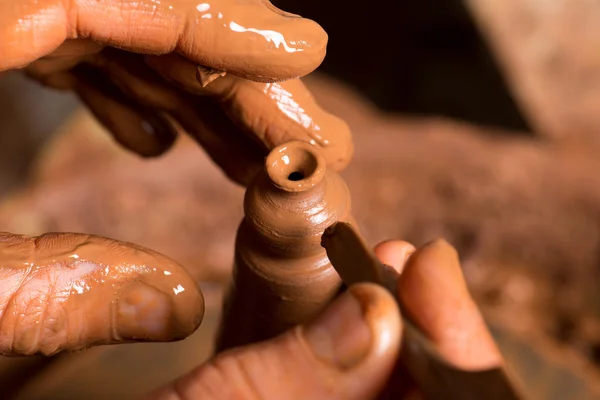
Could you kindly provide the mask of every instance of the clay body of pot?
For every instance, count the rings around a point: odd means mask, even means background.
[[[335,172],[326,170],[325,161],[314,146],[303,142],[291,142],[274,149],[266,159],[265,167],[248,187],[244,201],[245,216],[240,225],[236,236],[233,286],[225,303],[220,333],[217,342],[217,351],[252,343],[273,337],[296,325],[310,321],[333,299],[340,289],[341,281],[320,244],[322,232],[335,221],[355,222],[350,213],[350,198],[347,186],[341,177]]]

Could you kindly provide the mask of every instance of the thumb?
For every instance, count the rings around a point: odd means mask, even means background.
[[[38,354],[51,355],[64,350],[72,351],[95,345],[140,341],[167,341],[180,340],[194,332],[201,322],[204,310],[203,297],[197,285],[182,267],[159,253],[131,244],[94,236],[68,233],[44,235],[34,238],[0,232],[0,355],[29,355]]]
[[[381,287],[371,284],[360,284],[352,287],[335,301],[310,325],[293,329],[282,335],[269,341],[225,352],[164,388],[150,395],[149,400],[216,399],[220,400],[250,398],[258,400],[342,399],[346,400],[375,398],[385,385],[397,359],[400,344],[401,324],[399,311],[394,299]]]

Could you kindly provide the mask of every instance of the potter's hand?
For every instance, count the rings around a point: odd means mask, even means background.
[[[402,365],[395,368],[401,343],[401,321],[396,302],[385,289],[371,284],[360,284],[352,287],[338,299],[312,324],[292,330],[273,340],[224,353],[149,397],[154,400],[215,399],[235,399],[239,398],[297,400],[303,399],[358,400],[374,398],[384,390],[395,399],[403,398],[418,390],[402,372]],[[414,252],[414,247],[404,242],[386,242],[376,248],[377,255],[385,263],[402,272],[398,288],[406,308],[451,364],[464,369],[481,369],[498,366],[502,360],[477,308],[468,294],[455,250],[444,241],[436,241]]]
[[[49,355],[64,350],[77,350],[94,345],[138,341],[168,341],[186,338],[199,326],[204,312],[204,302],[198,287],[181,266],[157,253],[134,245],[88,235],[70,234],[47,234],[36,238],[0,233],[0,355],[29,355],[38,353]]]
[[[348,128],[342,121],[322,111],[300,81],[294,79],[285,83],[267,83],[304,76],[316,68],[324,58],[327,39],[325,32],[314,22],[279,10],[267,0],[209,0],[205,2],[184,0],[118,0],[96,1],[23,0],[16,2],[0,2],[0,71],[25,67],[28,74],[51,87],[74,90],[122,145],[144,156],[156,156],[167,150],[175,138],[174,120],[199,142],[232,179],[245,184],[252,177],[269,149],[292,139],[308,141],[323,148],[331,166],[339,171],[348,163],[352,150]],[[211,76],[210,70],[227,71],[227,75],[203,87]]]

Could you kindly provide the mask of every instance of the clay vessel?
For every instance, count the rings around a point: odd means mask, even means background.
[[[266,159],[264,170],[259,173],[248,187],[244,199],[244,217],[238,229],[235,246],[234,275],[232,288],[225,301],[223,318],[216,346],[218,352],[230,348],[269,339],[296,325],[310,322],[335,296],[341,288],[341,281],[320,244],[323,231],[335,221],[345,221],[355,224],[350,212],[350,198],[348,188],[343,180],[337,173],[326,169],[326,161],[319,153],[317,148],[307,143],[295,141],[279,146],[272,150]]]

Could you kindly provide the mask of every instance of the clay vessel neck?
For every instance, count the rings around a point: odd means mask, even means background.
[[[320,244],[320,237],[325,228],[337,220],[343,219],[349,214],[350,206],[348,190],[342,179],[335,173],[326,171],[325,160],[314,146],[304,142],[291,142],[273,149],[266,160],[265,169],[248,188],[245,199],[245,223],[254,232],[253,245],[281,256],[290,258],[311,256],[322,251]]]
[[[274,187],[285,193],[286,196],[293,196],[297,201],[297,197],[307,197],[316,195],[314,189],[319,187],[326,173],[325,162],[322,156],[315,153],[315,148],[307,143],[299,142],[293,142],[277,147],[268,156],[265,163],[265,169],[268,177]]]

